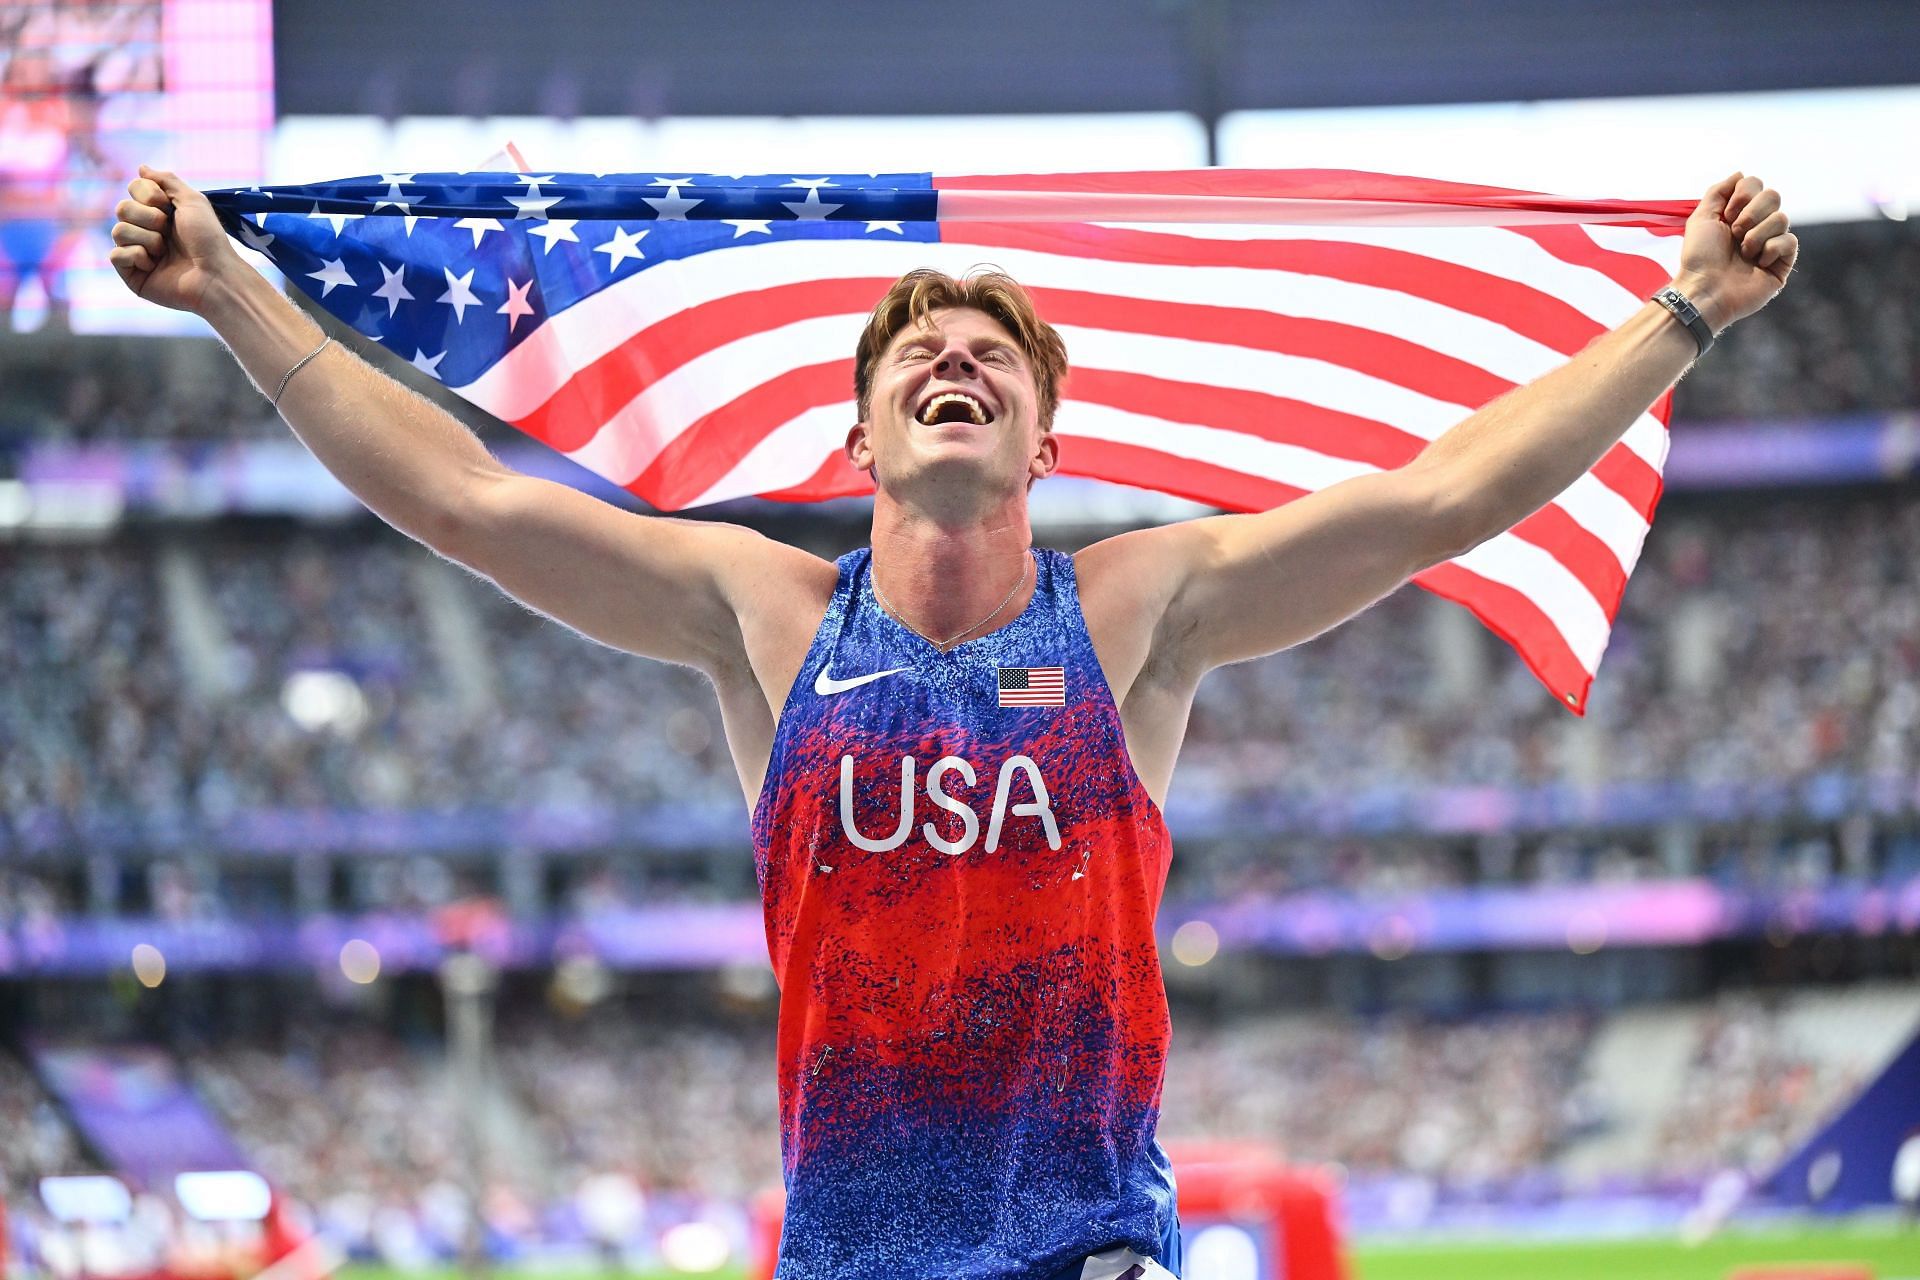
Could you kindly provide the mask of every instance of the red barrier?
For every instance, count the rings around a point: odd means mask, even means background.
[[[1183,1237],[1190,1251],[1197,1229],[1208,1220],[1231,1224],[1255,1236],[1266,1264],[1266,1280],[1348,1280],[1351,1273],[1341,1237],[1337,1214],[1337,1185],[1321,1168],[1288,1166],[1274,1150],[1255,1143],[1189,1143],[1168,1144],[1168,1152],[1175,1169]]]

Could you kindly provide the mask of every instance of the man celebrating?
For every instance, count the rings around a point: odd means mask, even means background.
[[[871,545],[830,563],[735,525],[640,516],[502,466],[453,418],[337,347],[233,252],[206,198],[172,174],[144,169],[119,207],[111,261],[140,297],[205,316],[311,451],[381,518],[530,606],[609,646],[702,669],[714,684],[750,818],[771,958],[782,992],[777,1051],[787,1205],[779,1280],[1082,1280],[1180,1271],[1173,1174],[1154,1134],[1170,1028],[1153,929],[1171,849],[1161,810],[1198,682],[1213,667],[1286,649],[1351,617],[1412,578],[1517,524],[1584,474],[1726,326],[1763,306],[1785,283],[1799,251],[1776,192],[1737,172],[1710,188],[1689,218],[1675,282],[1567,364],[1477,411],[1403,467],[1347,480],[1274,510],[1125,533],[1071,555],[1032,546],[1026,494],[1059,460],[1052,424],[1067,352],[1018,284],[1003,276],[910,272],[881,299],[859,340],[848,459],[876,482]]]

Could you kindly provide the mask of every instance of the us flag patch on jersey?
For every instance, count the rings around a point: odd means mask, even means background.
[[[999,707],[1064,706],[1064,668],[1056,666],[1035,668],[998,667]]]

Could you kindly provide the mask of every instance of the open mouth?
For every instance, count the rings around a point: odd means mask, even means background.
[[[992,422],[992,415],[982,402],[969,394],[958,392],[945,392],[934,396],[922,406],[915,418],[922,425],[930,426],[948,423],[966,423],[982,426]]]

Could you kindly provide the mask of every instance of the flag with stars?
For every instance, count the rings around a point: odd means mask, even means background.
[[[1064,706],[1064,667],[1055,666],[1042,668],[998,667],[998,706],[1003,707],[1044,706]]]
[[[854,412],[851,357],[866,315],[898,275],[928,265],[957,274],[989,262],[1021,280],[1065,339],[1073,365],[1057,418],[1062,472],[1133,484],[1236,510],[1265,510],[1353,475],[1399,466],[1478,407],[1558,366],[1632,314],[1675,273],[1689,201],[1579,199],[1401,176],[1330,170],[1210,170],[1032,176],[406,173],[208,193],[230,234],[264,253],[327,310],[479,406],[663,510],[751,495],[805,501],[871,491],[840,451]],[[1415,581],[1467,607],[1511,644],[1562,704],[1580,714],[1660,494],[1672,393],[1666,393],[1597,464],[1538,514]]]

